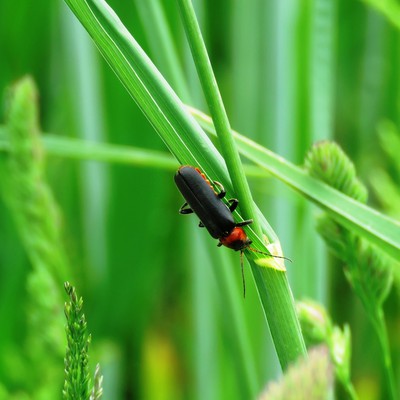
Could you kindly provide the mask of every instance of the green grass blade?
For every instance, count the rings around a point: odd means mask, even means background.
[[[298,167],[247,138],[235,132],[234,134],[242,154],[300,193],[321,208],[329,213],[331,217],[349,229],[361,235],[396,259],[400,258],[400,223],[354,200],[323,183],[309,176],[302,168]],[[212,123],[209,117],[196,110],[190,109],[205,129],[215,135]]]
[[[224,185],[228,192],[232,192],[232,187],[224,161],[207,136],[187,111],[180,100],[153,64],[108,5],[103,0],[94,0],[87,2],[80,0],[67,0],[67,3],[77,15],[116,74],[142,110],[171,151],[181,164],[195,165],[201,168],[209,177],[216,178]],[[249,235],[256,248],[265,248],[263,240],[249,228]],[[271,228],[265,223],[264,228],[271,238]]]
[[[221,146],[221,150],[228,168],[231,179],[233,184],[234,192],[241,201],[240,207],[243,213],[245,219],[254,219],[254,221],[252,227],[261,237],[261,229],[255,216],[254,204],[248,183],[245,176],[235,141],[231,133],[230,125],[212,68],[191,1],[192,0],[178,0],[182,16],[182,20],[184,25],[195,63],[202,86]]]
[[[92,160],[102,162],[131,165],[133,166],[151,168],[159,168],[174,171],[178,168],[178,162],[168,153],[155,150],[146,149],[129,146],[117,145],[86,141],[79,139],[61,137],[51,134],[43,134],[41,138],[47,155],[80,160]],[[6,128],[0,127],[0,151],[6,152],[10,151],[10,145],[9,141],[6,137]],[[251,176],[266,176],[265,172],[261,171],[258,167],[249,168]]]
[[[151,168],[176,171],[179,165],[177,161],[168,153],[160,151],[129,146],[92,142],[79,139],[62,137],[52,134],[42,134],[41,137],[43,148],[48,156],[52,156],[85,161],[91,160],[101,162],[133,166],[141,168]],[[253,178],[267,178],[271,175],[264,169],[254,165],[244,164],[246,176]],[[10,146],[5,127],[0,126],[0,152],[10,152]]]
[[[209,176],[222,182],[228,191],[233,191],[225,165],[222,158],[193,117],[189,114],[180,100],[115,14],[103,0],[86,1],[82,0],[65,0],[92,37],[101,52],[116,74],[179,162],[198,166]],[[284,369],[299,356],[304,355],[306,351],[295,309],[293,299],[285,273],[269,268],[262,268],[251,262],[253,272],[281,365]],[[263,240],[249,228],[247,232],[255,247],[264,247]],[[251,253],[248,257],[259,258],[259,255]]]
[[[154,65],[109,6],[103,0],[94,0],[86,2],[81,0],[66,0],[66,2],[74,12],[93,39],[102,54],[123,84],[128,92],[134,99],[169,148],[181,164],[197,165],[212,176],[224,176],[228,185],[227,173],[223,166],[222,158],[198,125],[185,111],[180,100],[159,72]]]

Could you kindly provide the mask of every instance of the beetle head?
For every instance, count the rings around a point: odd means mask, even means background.
[[[249,247],[252,242],[247,236],[242,227],[235,227],[229,235],[220,239],[220,243],[225,246],[236,251],[243,250],[248,247]]]

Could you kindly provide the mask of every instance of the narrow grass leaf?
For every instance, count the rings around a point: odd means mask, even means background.
[[[235,141],[231,132],[230,123],[223,102],[211,65],[191,0],[178,0],[182,16],[182,20],[184,25],[195,63],[209,109],[211,113],[221,147],[221,151],[224,156],[232,182],[235,195],[242,201],[240,206],[245,219],[254,219],[252,226],[259,236],[261,236],[261,229],[259,225],[258,220],[254,218],[255,214],[255,209],[249,186],[244,174],[243,168]]]

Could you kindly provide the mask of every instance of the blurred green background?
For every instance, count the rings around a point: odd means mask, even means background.
[[[183,201],[173,182],[174,170],[106,164],[47,157],[47,177],[62,213],[62,233],[73,270],[69,279],[83,297],[88,326],[92,336],[91,360],[103,366],[105,399],[229,399],[242,399],[261,391],[267,382],[280,376],[280,368],[250,273],[246,271],[247,295],[244,301],[242,294],[239,255],[219,248],[206,232],[198,230],[196,217],[180,217],[177,212]],[[300,164],[313,141],[335,139],[356,164],[358,174],[370,189],[370,204],[399,219],[400,211],[400,169],[398,137],[400,86],[400,38],[398,28],[386,16],[360,0],[281,0],[225,1],[198,0],[194,3],[232,126],[290,161]],[[68,8],[60,1],[40,0],[35,2],[0,0],[0,92],[25,74],[33,75],[40,92],[42,131],[62,136],[167,151],[160,139],[104,61]],[[314,229],[314,216],[319,212],[292,191],[271,178],[253,178],[249,181],[258,204],[278,235],[285,254],[293,260],[288,271],[295,299],[312,298],[326,305],[336,324],[350,323],[353,337],[353,380],[361,399],[383,399],[381,368],[376,364],[378,344],[360,304],[344,279],[340,264],[331,259]],[[175,0],[113,0],[108,2],[184,101],[207,112],[181,23]],[[31,267],[10,214],[2,200],[0,204],[0,351],[8,355],[0,370],[0,383],[12,398],[47,398],[33,395],[31,375],[16,377],[9,369],[18,369],[27,329],[27,277]],[[393,292],[387,303],[388,327],[396,367],[400,349],[398,298]],[[249,363],[242,363],[243,351]],[[238,314],[244,318],[233,323]],[[62,378],[62,357],[59,366]]]

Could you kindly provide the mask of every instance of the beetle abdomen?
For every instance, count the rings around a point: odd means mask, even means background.
[[[177,172],[174,179],[177,186],[190,207],[200,220],[213,238],[217,239],[228,236],[232,231],[236,225],[231,212],[225,204],[217,195],[209,183],[201,174],[198,170],[190,166],[183,166]]]

